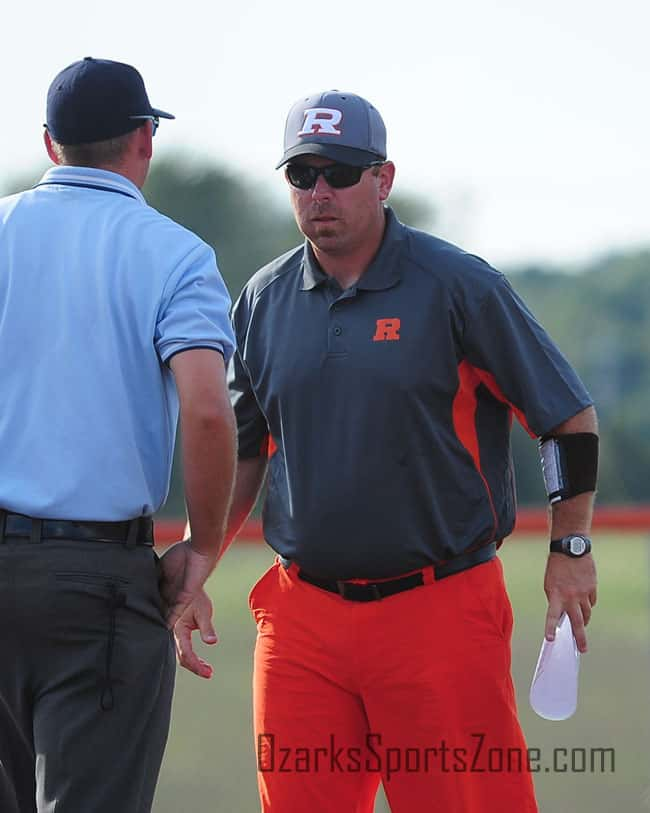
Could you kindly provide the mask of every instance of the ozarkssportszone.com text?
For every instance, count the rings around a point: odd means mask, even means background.
[[[363,747],[341,745],[334,734],[329,734],[329,740],[319,746],[287,746],[273,733],[262,733],[257,736],[257,767],[259,772],[298,773],[326,772],[349,773],[372,772],[379,773],[387,782],[398,773],[498,773],[502,772],[559,773],[615,773],[615,749],[611,747],[557,747],[543,751],[539,748],[507,748],[490,746],[484,734],[473,732],[471,746],[456,747],[444,740],[432,746],[396,747],[384,744],[381,733],[367,733]]]

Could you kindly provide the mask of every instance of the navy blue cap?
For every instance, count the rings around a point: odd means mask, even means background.
[[[355,94],[331,90],[299,99],[292,107],[287,117],[284,140],[284,154],[276,169],[299,155],[312,154],[322,156],[332,160],[357,166],[362,166],[372,162],[386,160],[386,129],[379,112],[366,100]]]
[[[97,142],[121,136],[140,126],[145,118],[153,116],[161,118],[174,119],[173,115],[152,107],[149,101],[142,77],[134,67],[124,63],[87,57],[68,66],[57,75],[49,87],[47,98],[46,126],[52,138],[60,144],[69,145]]]

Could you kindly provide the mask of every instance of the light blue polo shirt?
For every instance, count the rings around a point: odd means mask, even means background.
[[[0,507],[36,517],[117,521],[155,512],[168,494],[179,406],[174,377],[166,362],[176,353],[192,348],[212,348],[229,360],[235,346],[229,319],[230,300],[211,248],[192,233],[148,206],[137,187],[120,174],[90,168],[56,167],[49,170],[35,188],[0,200]]]

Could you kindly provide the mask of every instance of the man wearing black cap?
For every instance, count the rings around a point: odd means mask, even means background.
[[[145,813],[150,810],[168,731],[175,669],[171,628],[214,568],[221,543],[234,474],[234,421],[225,383],[225,366],[235,346],[228,316],[230,302],[211,248],[190,232],[147,206],[140,189],[146,178],[159,119],[174,117],[151,106],[140,74],[130,65],[88,57],[63,69],[52,82],[47,98],[46,149],[55,164],[32,190],[0,200],[0,368],[4,402],[0,422],[0,632],[5,667],[0,670],[0,811],[7,813]],[[194,538],[173,546],[158,560],[153,550],[153,514],[164,502],[169,486],[176,425],[180,412],[186,495]],[[203,663],[198,673],[209,678],[211,669]]]
[[[595,571],[588,538],[597,462],[596,420],[589,395],[570,366],[499,272],[453,245],[401,224],[386,205],[396,169],[387,159],[385,126],[375,107],[357,95],[332,91],[300,99],[288,114],[283,160],[294,212],[306,243],[270,263],[249,280],[232,312],[238,345],[229,369],[229,383],[238,426],[238,476],[226,538],[231,539],[252,506],[268,470],[263,533],[279,559],[251,590],[250,605],[259,629],[255,655],[254,697],[259,786],[263,810],[369,813],[381,778],[393,813],[534,813],[536,806],[509,668],[512,615],[496,550],[515,524],[515,497],[508,436],[513,414],[542,444],[545,483],[553,504],[552,541],[545,582],[549,603],[546,634],[551,639],[561,612],[568,613],[580,650],[586,650],[585,630],[596,595]],[[179,622],[181,658],[192,664],[190,631],[210,609],[201,597]]]

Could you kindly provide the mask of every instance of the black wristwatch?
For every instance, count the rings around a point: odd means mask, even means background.
[[[592,544],[590,538],[577,534],[566,536],[558,540],[552,540],[550,543],[550,552],[563,553],[574,558],[582,557],[591,551]]]

